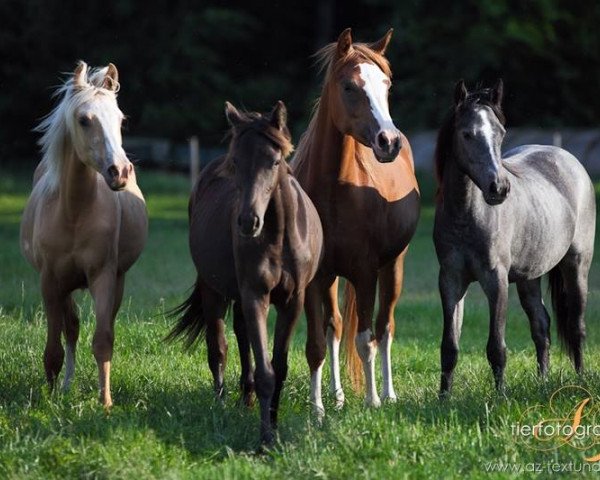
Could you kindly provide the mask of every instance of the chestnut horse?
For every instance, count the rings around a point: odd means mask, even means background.
[[[226,103],[226,116],[232,128],[232,138],[227,155],[211,163],[203,170],[191,196],[189,206],[191,254],[198,273],[195,287],[190,297],[176,311],[182,315],[167,339],[183,336],[190,347],[205,330],[209,365],[213,375],[216,397],[223,395],[223,377],[227,353],[227,345],[224,334],[224,320],[227,308],[234,300],[234,330],[237,337],[242,367],[241,383],[245,402],[250,403],[254,382],[250,356],[251,344],[256,365],[256,391],[260,403],[261,441],[269,445],[273,440],[273,429],[276,425],[280,392],[287,374],[287,357],[292,333],[303,306],[305,287],[316,274],[322,251],[322,228],[316,209],[293,176],[285,160],[292,149],[286,118],[285,106],[280,101],[270,114],[242,113]],[[270,303],[276,305],[277,315],[272,363],[268,356],[267,316]]]
[[[72,76],[56,93],[60,98],[57,107],[36,127],[43,135],[40,141],[43,157],[34,174],[33,189],[24,212],[21,225],[21,248],[24,256],[40,272],[42,296],[48,325],[44,362],[47,381],[53,389],[65,357],[60,334],[66,338],[66,371],[62,388],[68,389],[74,377],[76,345],[79,333],[79,321],[72,294],[75,289],[89,288],[94,301],[96,325],[92,346],[99,373],[100,400],[105,407],[111,407],[110,370],[114,339],[114,321],[122,299],[125,274],[139,256],[144,246],[147,232],[147,217],[144,199],[136,181],[135,172],[122,147],[121,126],[123,115],[117,104],[116,96],[119,86],[117,69],[112,63],[103,68],[89,70],[85,62],[80,62]]]
[[[317,55],[326,73],[321,97],[308,129],[302,137],[293,162],[294,172],[318,210],[324,229],[324,258],[318,274],[307,290],[305,305],[309,328],[306,351],[311,373],[311,401],[316,414],[320,417],[324,412],[321,396],[321,373],[326,351],[326,328],[331,364],[331,390],[339,407],[343,405],[344,399],[339,370],[339,346],[342,333],[342,323],[337,301],[337,276],[343,276],[352,283],[355,293],[347,282],[347,307],[344,320],[351,323],[347,338],[350,367],[356,362],[355,342],[363,367],[366,384],[366,405],[380,406],[380,399],[375,386],[375,358],[378,347],[382,357],[383,388],[382,397],[394,401],[396,397],[392,382],[390,349],[394,333],[394,308],[402,289],[404,254],[416,228],[420,210],[420,199],[410,147],[406,139],[395,126],[389,114],[388,93],[391,83],[391,71],[384,54],[391,38],[392,30],[374,44],[352,43],[350,28],[339,36],[338,41],[323,48]],[[372,319],[378,280],[379,284],[379,307],[374,337],[372,333]]]

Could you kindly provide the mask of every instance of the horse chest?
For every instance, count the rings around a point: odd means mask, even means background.
[[[420,211],[420,200],[417,191],[413,190],[402,199],[391,202],[379,195],[375,189],[368,187],[359,187],[352,185],[339,185],[325,205],[321,205],[320,213],[324,230],[325,252],[325,264],[334,264],[334,269],[341,272],[350,264],[360,264],[367,262],[378,267],[390,261],[401,253],[409,243],[416,229]]]

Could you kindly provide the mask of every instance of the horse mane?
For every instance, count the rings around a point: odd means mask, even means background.
[[[289,166],[285,160],[295,150],[291,140],[291,133],[286,125],[281,130],[276,128],[270,123],[269,118],[257,112],[240,111],[241,120],[240,123],[230,129],[225,137],[230,139],[229,149],[221,164],[216,170],[217,176],[230,176],[233,170],[232,146],[236,138],[238,138],[249,131],[254,131],[266,137],[278,147],[281,149],[286,169],[290,170]]]
[[[66,152],[66,144],[65,139],[68,133],[72,129],[73,113],[78,107],[89,101],[98,94],[106,95],[116,99],[116,93],[119,89],[119,84],[115,85],[115,91],[103,88],[104,79],[109,67],[88,69],[86,86],[74,86],[74,74],[69,74],[63,84],[57,87],[51,97],[58,99],[57,104],[51,112],[43,118],[33,130],[42,134],[38,142],[42,155],[41,163],[44,167],[46,172],[44,188],[53,192],[58,186],[62,169],[62,165]]]
[[[461,109],[472,108],[476,105],[485,106],[489,107],[504,127],[506,119],[500,105],[496,104],[493,100],[492,95],[492,89],[488,88],[478,88],[477,90],[468,93],[466,99],[458,105],[452,106],[446,116],[438,133],[434,158],[434,165],[437,188],[436,199],[441,200],[443,196],[443,192],[442,187],[444,175],[445,165],[451,160],[454,153],[454,146],[453,142],[456,124],[456,117]],[[517,174],[507,163],[503,162],[503,166],[512,173]]]
[[[345,56],[341,57],[338,56],[338,42],[333,42],[319,49],[313,56],[320,75],[325,71],[323,83],[323,87],[329,83],[336,70],[351,60],[366,60],[377,65],[391,80],[392,74],[389,62],[385,56],[373,50],[366,43],[353,43],[351,48]],[[320,98],[315,101],[312,111],[308,127],[301,137],[299,142],[292,162],[296,169],[300,167],[308,156],[308,148],[312,143],[312,139],[317,129],[317,114],[320,104]]]

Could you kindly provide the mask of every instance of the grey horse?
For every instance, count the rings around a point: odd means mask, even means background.
[[[593,254],[596,213],[594,188],[589,176],[576,158],[565,150],[553,146],[525,145],[501,154],[505,120],[502,110],[503,83],[500,79],[494,87],[468,92],[462,79],[456,86],[454,105],[439,132],[435,158],[438,189],[434,230],[434,242],[440,266],[439,283],[444,323],[441,347],[441,377],[440,396],[449,395],[457,362],[466,291],[470,283],[478,280],[489,302],[490,320],[487,354],[498,390],[503,391],[506,359],[505,331],[509,283],[516,283],[520,302],[529,319],[532,338],[535,343],[539,373],[544,377],[548,369],[550,337],[550,318],[542,300],[541,277],[548,272],[558,335],[578,374],[583,370],[582,348],[585,335],[585,311],[588,286],[588,276]]]

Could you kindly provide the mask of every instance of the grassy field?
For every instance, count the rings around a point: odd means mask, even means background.
[[[393,365],[398,402],[373,410],[363,408],[361,395],[346,388],[347,404],[341,412],[334,411],[331,398],[326,398],[327,417],[321,427],[310,420],[309,377],[304,355],[305,325],[301,321],[292,347],[289,377],[282,396],[278,445],[266,454],[256,454],[258,434],[258,411],[238,407],[237,379],[239,372],[235,340],[229,329],[230,352],[226,378],[229,392],[223,405],[213,402],[210,376],[203,346],[191,354],[182,352],[180,345],[165,345],[161,340],[171,325],[163,313],[183,299],[195,276],[187,248],[187,179],[141,171],[141,185],[146,194],[150,216],[150,233],[146,251],[128,275],[125,299],[117,319],[112,381],[115,406],[107,416],[96,400],[96,369],[90,346],[94,323],[89,296],[80,293],[82,325],[75,383],[69,394],[48,394],[41,361],[46,329],[36,274],[19,254],[18,239],[19,218],[28,192],[28,176],[0,170],[0,478],[362,478],[510,478],[520,476],[542,478],[580,468],[591,477],[600,463],[586,463],[584,457],[600,453],[599,435],[579,439],[575,444],[544,452],[537,449],[550,446],[514,433],[515,425],[560,417],[572,424],[574,406],[588,395],[581,390],[561,390],[551,412],[550,395],[562,386],[575,385],[585,387],[600,403],[600,267],[598,256],[591,270],[588,316],[587,373],[579,379],[556,344],[552,346],[550,376],[545,383],[535,376],[535,356],[527,322],[512,288],[506,341],[509,349],[506,397],[495,394],[485,354],[488,327],[487,305],[478,286],[472,286],[467,299],[460,358],[452,399],[443,403],[437,399],[441,311],[437,287],[437,264],[431,238],[433,207],[426,205],[406,263],[405,289],[396,313],[396,341],[393,347]],[[599,425],[593,405],[587,404],[583,423]],[[431,198],[432,183],[423,179],[422,189]],[[528,412],[528,408],[540,404],[539,412]]]

